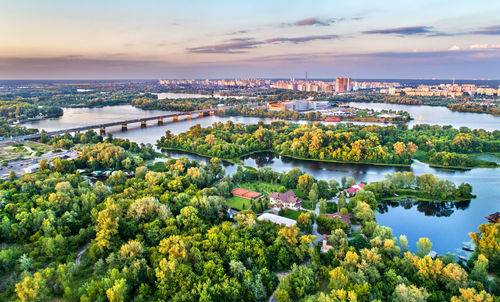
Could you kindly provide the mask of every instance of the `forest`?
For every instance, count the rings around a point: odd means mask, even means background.
[[[464,97],[463,99],[455,99],[440,97],[411,96],[400,96],[380,94],[357,93],[357,94],[344,95],[340,95],[326,98],[333,102],[370,102],[389,103],[409,105],[418,105],[441,106],[446,106],[452,103],[457,103],[468,98]]]
[[[489,132],[481,129],[471,130],[465,127],[458,129],[446,126],[415,125],[411,130],[403,125],[382,127],[347,124],[333,124],[325,125],[320,123],[296,124],[286,122],[260,123],[256,125],[235,124],[229,121],[225,124],[216,122],[210,127],[202,128],[198,125],[191,127],[189,131],[175,136],[168,131],[157,142],[159,148],[180,150],[223,159],[237,159],[242,156],[261,151],[272,151],[282,155],[302,159],[329,161],[408,165],[416,158],[437,166],[464,168],[478,166],[496,166],[496,163],[472,159],[466,154],[489,153],[500,152],[500,131]]]
[[[496,116],[500,116],[500,104],[497,102],[490,106],[478,104],[475,104],[467,102],[463,102],[463,103],[454,104],[450,104],[446,107],[452,111],[464,112],[483,113],[488,113]]]
[[[8,120],[2,117],[0,117],[0,137],[20,136],[24,135],[37,133],[39,131],[36,129],[32,129],[20,126],[15,126],[10,124]]]
[[[58,117],[63,115],[63,111],[60,107],[54,106],[42,106],[40,107],[34,104],[22,101],[0,101],[0,117],[9,121],[22,121],[34,118],[38,118],[39,116],[46,117]]]
[[[132,149],[126,142],[100,142],[92,135],[96,142],[84,145],[82,154],[73,165],[64,160],[51,166],[44,163],[38,172],[0,183],[0,236],[2,243],[0,254],[0,300],[47,301],[56,298],[69,301],[266,301],[273,293],[277,301],[468,301],[494,301],[500,290],[498,279],[490,282],[487,273],[497,271],[500,265],[498,232],[500,224],[483,224],[472,236],[478,250],[469,261],[456,263],[452,254],[440,255],[434,259],[427,255],[433,245],[426,237],[418,240],[416,253],[412,253],[405,237],[395,238],[389,228],[376,225],[373,212],[378,203],[373,192],[365,190],[342,206],[362,224],[362,233],[353,240],[349,239],[344,225],[322,222],[331,229],[327,240],[333,246],[327,253],[321,253],[307,227],[315,215],[298,217],[297,226],[285,227],[258,220],[252,210],[241,211],[231,220],[227,214],[225,182],[230,182],[216,157],[205,165],[182,158],[166,160],[160,171],[153,171],[144,166],[135,153],[120,147],[120,143]],[[339,188],[337,182],[321,183],[297,169],[281,174],[268,169],[251,170],[239,169],[232,181],[254,180],[265,182],[276,182],[288,187],[296,186],[308,194],[316,187]],[[96,167],[119,168],[118,172],[104,180],[93,183],[76,171],[75,166],[91,171]],[[412,175],[397,175],[390,182],[397,184],[412,185]],[[278,272],[289,272],[280,282]],[[342,187],[354,181],[342,179]],[[132,177],[125,175],[130,171],[134,172]]]

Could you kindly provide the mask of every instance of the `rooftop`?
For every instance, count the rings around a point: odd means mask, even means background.
[[[276,224],[288,226],[292,226],[296,224],[296,222],[295,220],[284,217],[269,213],[265,213],[261,215],[257,218],[257,219],[261,221],[268,221],[272,222]]]

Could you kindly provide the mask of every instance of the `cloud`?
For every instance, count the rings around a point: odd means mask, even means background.
[[[408,35],[435,35],[439,33],[435,31],[434,32],[433,27],[427,26],[414,26],[410,27],[401,27],[384,29],[374,30],[363,31],[362,33],[367,34],[394,34],[403,36]]]
[[[309,18],[303,19],[293,23],[286,23],[283,25],[290,26],[328,26],[334,23],[339,20],[333,18],[327,19],[320,19],[315,17],[311,17]]]
[[[336,39],[340,37],[337,35],[313,35],[311,36],[307,36],[292,38],[275,38],[267,39],[266,42],[271,43],[286,43],[286,42],[298,44],[299,43],[303,43],[316,40],[327,40]]]
[[[225,43],[204,46],[187,48],[186,50],[190,53],[215,53],[236,54],[245,53],[249,50],[266,44],[293,43],[294,44],[304,43],[317,40],[327,40],[336,39],[341,36],[335,35],[313,35],[311,36],[295,37],[291,38],[287,37],[283,37],[271,38],[263,41],[259,41],[252,38],[237,38],[229,40]]]
[[[228,35],[235,35],[242,34],[246,34],[250,31],[248,30],[237,30],[239,31],[234,31],[227,34]]]
[[[500,48],[500,44],[472,44],[474,45],[470,45],[470,49],[496,49]]]
[[[237,39],[232,39],[225,43],[218,44],[198,47],[187,48],[187,51],[191,53],[228,53],[226,54],[245,53],[249,49],[254,48],[263,43],[250,38],[235,38]]]
[[[495,25],[497,26],[490,26],[481,28],[481,29],[470,32],[470,33],[474,34],[491,35],[500,35],[500,25]]]
[[[460,47],[458,45],[454,45],[450,47],[449,50],[453,50],[451,51],[456,50],[460,50]]]

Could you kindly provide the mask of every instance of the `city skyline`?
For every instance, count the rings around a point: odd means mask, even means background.
[[[346,2],[334,1],[297,2],[275,1],[269,3],[262,1],[192,1],[188,4],[169,1],[88,1],[84,3],[71,1],[58,1],[44,2],[26,0],[0,3],[0,79],[76,79],[149,78],[302,78],[307,70],[311,78],[332,78],[338,76],[348,76],[354,78],[415,78],[500,79],[500,25],[497,19],[500,12],[498,1],[482,0],[472,4],[468,1],[389,1],[378,3],[367,1]]]

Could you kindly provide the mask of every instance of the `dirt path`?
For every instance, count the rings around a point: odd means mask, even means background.
[[[76,267],[77,265],[78,267],[81,263],[81,258],[84,253],[89,249],[90,245],[90,243],[87,243],[82,250],[79,251],[75,260]]]

